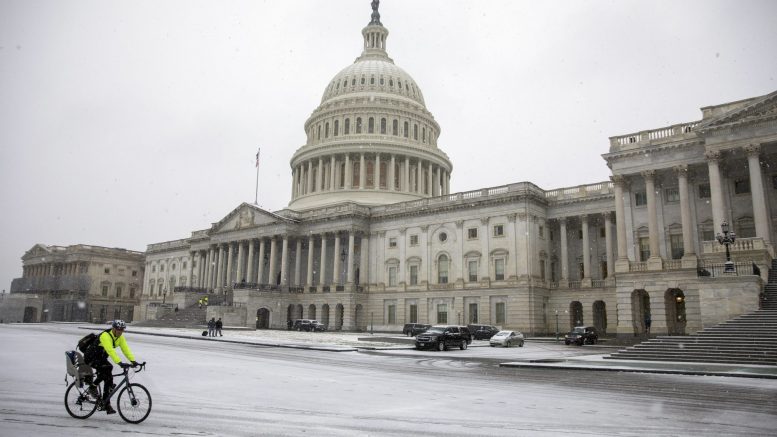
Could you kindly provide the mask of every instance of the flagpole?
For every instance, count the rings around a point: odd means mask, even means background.
[[[259,148],[257,153],[256,156],[256,183],[255,200],[254,204],[258,206],[258,192],[259,172],[259,161],[260,151],[261,149]]]

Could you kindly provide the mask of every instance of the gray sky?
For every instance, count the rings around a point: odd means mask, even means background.
[[[76,1],[0,0],[0,199],[2,203],[0,250],[0,289],[9,289],[12,278],[21,276],[21,255],[36,243],[64,245],[83,243],[145,251],[146,244],[188,237],[191,231],[207,228],[241,203],[254,201],[256,148],[262,146],[259,203],[268,210],[283,209],[291,198],[290,156],[305,142],[303,123],[318,104],[328,81],[362,52],[361,30],[370,20],[369,0],[185,1]],[[380,19],[389,30],[388,54],[420,84],[428,107],[443,129],[438,144],[454,162],[451,190],[457,192],[527,180],[547,189],[604,181],[610,173],[600,155],[608,151],[608,137],[700,119],[700,107],[766,94],[777,89],[777,1],[565,1],[383,0]]]

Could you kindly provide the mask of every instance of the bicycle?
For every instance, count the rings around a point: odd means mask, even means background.
[[[151,411],[152,401],[150,393],[143,385],[130,382],[129,369],[133,369],[135,374],[145,370],[146,362],[137,364],[137,368],[121,362],[122,372],[112,376],[117,377],[122,377],[121,381],[113,386],[108,397],[108,401],[117,393],[117,410],[122,419],[130,423],[137,424],[145,420]],[[96,388],[97,397],[89,393],[90,384],[85,384],[82,378],[77,378],[68,387],[65,394],[65,406],[68,413],[73,417],[79,419],[87,419],[96,411],[104,409],[100,387],[96,384],[92,386]]]

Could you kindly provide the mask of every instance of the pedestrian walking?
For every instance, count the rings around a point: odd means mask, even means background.
[[[223,336],[222,331],[223,323],[220,317],[215,323],[215,332],[214,336],[216,336],[217,333],[218,335],[219,336]]]
[[[215,318],[210,319],[207,324],[208,328],[208,337],[214,337],[215,335],[215,329],[216,325]]]
[[[650,314],[647,314],[645,317],[645,322],[644,320],[646,333],[648,335],[650,335],[650,330],[652,322]]]

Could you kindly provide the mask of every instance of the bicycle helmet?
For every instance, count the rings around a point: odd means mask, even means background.
[[[112,322],[112,328],[118,329],[121,330],[125,330],[126,328],[126,324],[123,320],[117,319]]]

